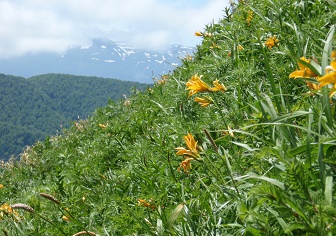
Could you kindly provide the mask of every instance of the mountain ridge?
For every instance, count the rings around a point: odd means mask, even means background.
[[[157,51],[144,50],[129,46],[124,43],[118,42],[103,38],[95,38],[89,46],[74,47],[61,54],[51,52],[31,53],[16,57],[10,58],[0,58],[0,72],[7,74],[11,74],[27,78],[37,75],[50,73],[65,74],[69,74],[83,76],[93,76],[109,78],[116,78],[127,81],[131,81],[145,83],[153,83],[153,78],[170,72],[180,64],[180,59],[193,52],[194,48],[177,45],[172,45],[165,50]]]
[[[27,79],[22,77],[0,74],[0,107],[2,111],[0,115],[0,159],[8,159],[10,155],[18,155],[26,145],[31,145],[38,140],[42,140],[47,136],[54,135],[62,130],[62,127],[68,127],[70,122],[79,119],[77,118],[85,119],[93,113],[98,108],[107,104],[108,100],[117,100],[130,93],[130,88],[145,89],[148,85],[135,82],[123,81],[115,79],[85,76],[77,76],[65,74],[45,74],[31,77]]]

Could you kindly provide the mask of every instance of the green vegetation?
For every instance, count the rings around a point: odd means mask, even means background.
[[[84,119],[92,115],[96,109],[107,104],[109,99],[116,100],[122,98],[123,94],[127,95],[131,93],[132,88],[144,89],[149,85],[112,79],[56,74],[49,74],[32,77],[28,79],[0,74],[0,106],[1,110],[0,117],[0,159],[6,160],[12,155],[17,155],[22,152],[24,147],[32,144],[39,140],[44,140],[46,136],[55,135],[57,131],[61,131],[63,127],[69,127],[71,121],[78,120],[79,117]]]
[[[332,52],[334,45],[336,6],[335,1],[281,0],[250,0],[232,4],[220,22],[206,26],[203,32],[196,32],[203,40],[193,58],[187,56],[173,73],[157,80],[154,87],[143,91],[135,91],[133,95],[118,102],[110,101],[108,105],[97,110],[92,118],[75,122],[62,136],[55,136],[37,144],[22,153],[20,161],[4,163],[1,168],[0,203],[1,229],[4,235],[229,235],[333,235],[336,231],[336,218],[334,178],[336,171],[335,100],[333,94],[336,81],[336,52]]]

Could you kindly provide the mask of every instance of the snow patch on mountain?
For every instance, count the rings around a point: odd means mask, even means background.
[[[6,59],[0,59],[0,73],[16,75],[28,78],[36,75],[50,73],[60,73],[78,75],[82,75],[113,78],[130,81],[135,81],[145,83],[153,83],[153,77],[158,77],[171,71],[177,66],[181,64],[180,59],[188,55],[192,55],[195,49],[179,45],[173,45],[166,50],[158,51],[145,51],[125,44],[121,42],[115,42],[108,39],[100,38],[98,39],[93,39],[91,44],[85,46],[72,48],[61,55],[54,53],[45,53],[29,54],[18,57]]]

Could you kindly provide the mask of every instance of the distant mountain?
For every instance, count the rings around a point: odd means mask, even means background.
[[[70,122],[79,118],[84,119],[92,114],[98,108],[106,105],[109,99],[114,100],[122,98],[123,94],[128,95],[133,87],[142,91],[149,86],[141,83],[94,77],[78,76],[62,74],[48,74],[36,76],[27,79],[20,77],[0,74],[0,106],[1,110],[0,117],[0,159],[6,159],[13,154],[19,154],[26,145],[31,145],[38,140],[43,140],[46,136],[56,134],[57,130],[61,130],[61,127],[67,127]]]
[[[55,73],[102,77],[111,78],[115,78],[128,81],[134,81],[144,83],[153,83],[153,78],[171,71],[180,63],[180,59],[193,52],[193,48],[177,45],[173,45],[164,51],[148,51],[130,47],[122,43],[118,43],[107,39],[93,39],[91,46],[85,47],[77,47],[70,49],[65,54],[47,53],[26,54],[22,56],[4,59],[0,59],[0,73],[9,74],[20,76],[27,78],[36,75],[50,73]]]

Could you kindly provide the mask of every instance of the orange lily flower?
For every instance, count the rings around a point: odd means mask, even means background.
[[[222,84],[221,85],[217,79],[213,82],[213,85],[216,87],[211,88],[211,91],[219,91],[219,90],[224,92],[226,91],[226,87]]]
[[[314,83],[306,81],[307,86],[311,89],[314,90],[318,90],[320,88],[319,84]]]
[[[270,37],[266,40],[265,45],[270,49],[276,45],[279,41],[276,36],[272,36]]]
[[[336,92],[336,61],[335,59],[331,61],[330,66],[327,66],[326,71],[328,73],[317,80],[321,83],[320,86],[321,87],[325,86],[329,84],[333,84],[333,86],[330,92],[329,96],[332,97]]]
[[[184,139],[188,148],[194,153],[198,154],[197,145],[197,140],[196,142],[192,134],[188,133],[188,135],[184,137]]]
[[[212,99],[208,97],[207,98],[203,98],[197,97],[194,99],[194,101],[199,103],[202,107],[205,107],[211,104],[212,103]]]
[[[185,142],[188,149],[181,147],[175,148],[177,151],[176,155],[180,156],[178,155],[184,156],[185,160],[182,161],[179,168],[178,169],[179,172],[181,168],[187,173],[188,169],[192,168],[191,167],[191,165],[190,161],[193,160],[200,160],[200,155],[198,151],[199,149],[200,151],[200,147],[198,147],[197,142],[194,138],[192,134],[188,133],[188,135],[184,137]]]
[[[195,36],[199,36],[197,37],[203,36],[203,33],[199,31],[196,31],[195,34]]]
[[[209,85],[204,82],[201,78],[203,76],[199,76],[196,74],[186,83],[187,89],[187,90],[191,90],[189,92],[189,97],[198,92],[201,92],[210,91],[209,88],[210,88]]]
[[[315,77],[319,76],[315,74],[312,70],[305,66],[299,61],[298,63],[299,69],[299,70],[292,72],[289,76],[289,78],[308,78]],[[302,57],[299,59],[308,63],[310,63],[310,60],[305,58],[306,57]]]
[[[193,158],[188,158],[183,161],[181,163],[178,169],[179,173],[181,169],[182,168],[185,173],[188,173],[188,170],[191,169],[191,160],[193,160]]]

